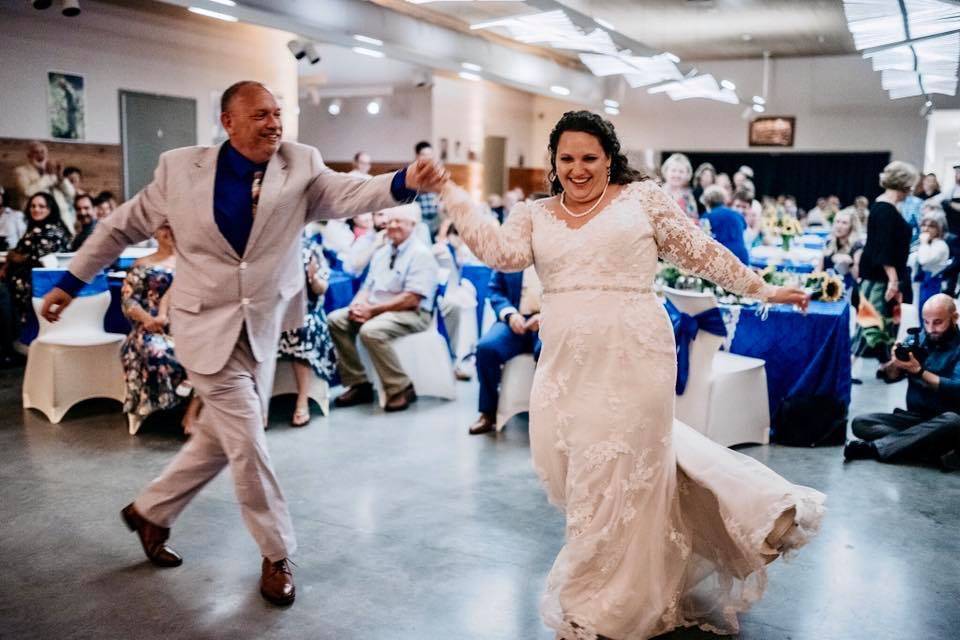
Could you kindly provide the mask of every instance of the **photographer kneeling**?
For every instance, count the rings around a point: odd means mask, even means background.
[[[949,471],[960,469],[960,350],[960,332],[957,327],[958,313],[954,300],[945,294],[936,294],[926,302],[922,310],[924,330],[922,334],[917,330],[905,344],[896,346],[893,358],[879,370],[889,382],[908,377],[907,410],[896,409],[893,413],[876,413],[855,417],[852,423],[853,434],[862,440],[849,441],[844,448],[844,460],[874,459],[884,462],[932,462]]]

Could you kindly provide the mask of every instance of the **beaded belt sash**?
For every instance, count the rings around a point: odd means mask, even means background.
[[[653,292],[653,288],[649,286],[643,287],[627,286],[605,285],[583,285],[581,286],[573,286],[544,288],[543,293],[548,294],[574,292],[577,291],[609,291],[644,294]]]

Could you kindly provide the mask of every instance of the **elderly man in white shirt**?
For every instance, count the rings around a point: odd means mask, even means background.
[[[27,148],[27,163],[14,168],[14,177],[22,198],[21,207],[25,207],[29,198],[38,192],[49,192],[57,202],[63,222],[72,233],[76,219],[73,207],[73,200],[77,192],[72,182],[62,175],[62,164],[49,159],[49,152],[46,145],[38,141],[32,141]]]
[[[402,411],[417,399],[413,385],[404,371],[390,342],[401,336],[423,331],[430,325],[438,282],[438,265],[429,248],[417,239],[414,233],[417,221],[413,212],[407,207],[395,207],[391,212],[387,227],[388,242],[374,253],[364,284],[349,307],[329,314],[328,321],[338,357],[338,368],[343,384],[349,388],[334,401],[335,406],[344,407],[373,402],[373,390],[358,354],[356,340],[358,336],[367,350],[387,395],[385,411]]]

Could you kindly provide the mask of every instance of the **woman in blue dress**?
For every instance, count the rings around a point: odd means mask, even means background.
[[[303,238],[302,255],[307,283],[308,305],[303,324],[300,328],[283,332],[280,339],[279,348],[280,357],[292,360],[298,390],[295,408],[291,423],[295,427],[305,426],[310,421],[309,398],[308,394],[312,375],[316,375],[330,383],[335,369],[335,353],[324,310],[324,300],[329,281],[330,268],[323,254],[322,238],[319,234],[310,236],[305,234]]]

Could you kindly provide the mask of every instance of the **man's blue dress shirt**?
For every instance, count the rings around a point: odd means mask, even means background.
[[[238,255],[243,256],[253,224],[252,207],[252,188],[255,171],[266,171],[267,164],[257,164],[251,161],[234,149],[228,141],[223,144],[218,156],[214,188],[214,200],[213,204],[215,221],[221,233],[234,249]],[[402,169],[394,177],[391,184],[391,193],[395,200],[402,203],[412,203],[418,192],[406,188],[406,169]],[[85,283],[68,271],[56,285],[74,298]]]

